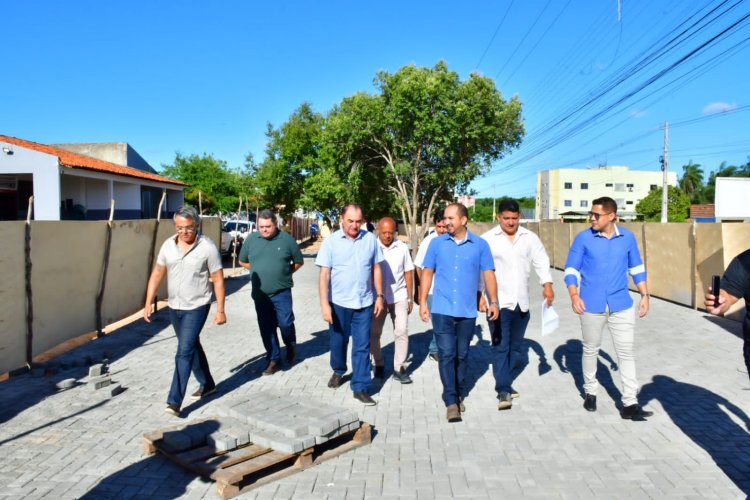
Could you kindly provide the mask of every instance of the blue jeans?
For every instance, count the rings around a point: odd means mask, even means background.
[[[352,370],[351,389],[355,392],[367,392],[371,381],[370,342],[370,333],[373,314],[373,305],[360,309],[350,309],[332,303],[333,323],[329,326],[330,340],[330,365],[333,372],[339,375],[343,375],[347,372],[346,356],[350,336],[352,340]]]
[[[516,357],[520,357],[521,346],[530,317],[529,311],[524,312],[517,306],[513,310],[506,308],[501,309],[499,318],[493,321],[488,319],[489,330],[492,338],[493,360],[493,375],[495,379],[495,392],[510,392],[512,383],[511,372],[513,368],[512,359],[515,352]]]
[[[428,354],[438,354],[438,348],[435,333],[433,327],[433,331],[431,337],[430,343],[428,349]],[[428,310],[431,310],[432,302],[432,294],[428,294],[427,300]]]
[[[198,308],[190,310],[180,310],[170,309],[170,319],[178,340],[177,351],[175,357],[175,369],[168,397],[167,404],[181,406],[186,393],[189,378],[191,370],[202,387],[214,387],[215,383],[210,372],[207,359],[199,340],[199,335],[206,321],[210,307],[210,303]]]
[[[467,368],[467,361],[470,342],[474,334],[476,318],[469,318],[455,317],[433,313],[432,318],[433,328],[437,342],[439,359],[438,365],[440,377],[443,387],[442,398],[446,406],[456,404],[465,396],[464,392],[465,388],[464,384]]]
[[[257,296],[253,298],[260,332],[263,344],[267,354],[267,360],[278,362],[281,356],[279,340],[275,330],[279,328],[284,345],[296,344],[296,332],[294,323],[295,319],[293,311],[291,289],[285,289],[270,297],[261,292],[256,293]]]

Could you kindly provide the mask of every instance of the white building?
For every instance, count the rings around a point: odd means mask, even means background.
[[[158,175],[135,151],[124,143],[104,145],[97,149],[90,144],[80,146],[88,148],[88,156],[67,149],[76,149],[76,145],[50,146],[0,134],[0,220],[22,220],[26,218],[29,196],[34,195],[33,216],[34,220],[50,220],[73,219],[104,220],[109,218],[111,200],[115,201],[114,219],[129,219],[155,218],[162,193],[166,192],[166,202],[162,209],[165,215],[173,212],[183,204],[185,183]],[[107,151],[120,151],[121,162],[134,161],[139,163],[137,168],[93,157],[93,155],[102,155]]]
[[[536,212],[538,220],[579,219],[585,219],[587,213],[591,208],[592,200],[604,196],[611,197],[617,202],[620,219],[631,220],[637,216],[635,207],[639,201],[647,196],[650,191],[662,187],[663,171],[634,171],[625,166],[604,166],[585,169],[575,169],[569,168],[545,170],[537,172],[537,181]],[[677,186],[677,174],[671,171],[667,173],[667,184]]]

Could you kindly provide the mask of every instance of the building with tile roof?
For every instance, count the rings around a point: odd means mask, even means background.
[[[114,219],[156,218],[162,193],[167,192],[162,216],[170,214],[183,204],[185,183],[159,175],[126,143],[110,143],[106,145],[84,144],[47,145],[0,134],[0,220],[21,220],[27,217],[29,196],[34,195],[33,220],[53,220],[76,219],[100,220],[109,219],[111,200],[114,200]],[[119,160],[123,163],[132,159],[137,163],[137,167],[114,163]]]

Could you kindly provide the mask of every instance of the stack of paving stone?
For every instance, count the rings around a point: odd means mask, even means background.
[[[85,383],[94,390],[105,392],[112,396],[119,394],[124,391],[121,385],[114,383],[108,370],[106,363],[101,363],[90,366],[88,376]],[[69,389],[74,387],[79,383],[73,378],[60,381],[56,386],[60,389]]]
[[[227,451],[251,443],[269,448],[279,452],[291,454],[297,453],[359,428],[361,424],[355,411],[333,406],[323,405],[315,401],[296,399],[263,391],[240,398],[236,397],[222,404],[219,408],[220,418],[190,425],[182,430],[165,432],[163,436],[164,443],[175,451],[180,451],[204,445],[209,445],[220,451]]]

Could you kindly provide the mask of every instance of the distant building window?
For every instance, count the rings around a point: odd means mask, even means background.
[[[632,201],[626,201],[626,204],[628,205],[632,205],[635,203]]]
[[[564,185],[564,189],[572,189],[572,182],[565,182]]]
[[[613,187],[613,184],[611,183],[607,183],[606,182],[605,187]]]
[[[564,200],[564,206],[567,207],[572,207],[572,200]]]
[[[588,206],[588,200],[581,200],[580,203],[580,207],[583,208],[587,208]]]
[[[615,201],[618,207],[621,207],[625,205],[625,200],[623,199],[616,199]]]
[[[585,190],[583,189],[588,189],[588,183],[581,183],[580,188],[580,189]]]
[[[629,183],[625,185],[629,188],[633,188],[634,186],[634,184],[630,183]]]
[[[651,184],[650,187],[650,191],[653,191],[657,189],[659,187],[655,184]]]
[[[625,184],[623,183],[615,183],[614,190],[617,191],[625,191]]]

